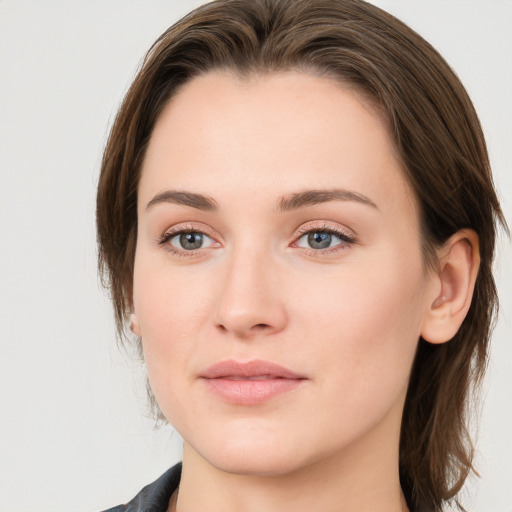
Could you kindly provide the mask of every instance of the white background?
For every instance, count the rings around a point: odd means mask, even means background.
[[[111,307],[97,280],[94,216],[95,186],[108,127],[145,51],[162,31],[201,1],[197,0],[116,0],[83,2],[67,0],[0,0],[0,512],[93,511],[125,501],[179,459],[180,439],[167,427],[155,432],[146,412],[143,369],[116,348]],[[508,220],[512,221],[512,2],[508,0],[383,0],[374,2],[404,20],[434,44],[454,67],[472,95],[486,132],[496,181]],[[495,333],[490,369],[485,384],[485,405],[480,423],[479,464],[482,478],[466,485],[464,501],[471,512],[512,512],[512,277],[511,242],[503,238],[496,267],[502,302],[501,316]]]

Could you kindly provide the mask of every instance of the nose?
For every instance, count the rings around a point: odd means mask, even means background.
[[[260,335],[269,335],[277,333],[285,328],[287,321],[287,316],[284,293],[281,281],[282,274],[265,255],[248,250],[231,255],[224,276],[216,311],[216,325],[218,329],[226,333],[230,333],[238,338],[245,339]]]

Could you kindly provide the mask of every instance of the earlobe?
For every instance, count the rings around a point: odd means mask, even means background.
[[[478,236],[473,230],[463,229],[454,234],[438,252],[439,269],[436,277],[439,282],[438,293],[433,299],[423,325],[421,335],[426,341],[436,344],[447,342],[454,337],[465,318],[471,304],[480,262],[479,243]]]
[[[133,334],[140,337],[141,335],[140,325],[138,321],[137,315],[135,313],[131,313],[130,316],[130,330],[131,330]]]

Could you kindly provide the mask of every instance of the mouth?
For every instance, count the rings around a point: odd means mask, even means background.
[[[244,363],[228,360],[216,364],[206,369],[200,376],[209,391],[227,403],[238,405],[253,405],[262,404],[282,394],[296,389],[308,379],[304,376],[284,367],[268,361],[254,360]]]

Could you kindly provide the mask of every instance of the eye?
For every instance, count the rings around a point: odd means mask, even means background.
[[[176,256],[197,256],[203,253],[203,250],[211,248],[219,247],[220,245],[213,237],[206,234],[206,228],[199,228],[192,224],[190,225],[183,224],[174,226],[168,230],[162,235],[157,240],[159,246],[163,247],[167,251]]]
[[[302,230],[302,236],[295,242],[295,246],[318,252],[325,251],[330,249],[334,251],[340,249],[346,248],[355,242],[354,238],[348,234],[338,230],[329,227],[329,228]]]
[[[168,243],[173,247],[179,250],[190,251],[197,250],[211,245],[213,241],[210,237],[203,233],[196,231],[183,231],[174,234],[168,238]]]
[[[299,246],[304,246],[300,244],[304,239],[307,244],[310,248],[317,249],[324,249],[330,247],[337,237],[331,233],[318,231],[312,231],[302,237],[299,241]]]

